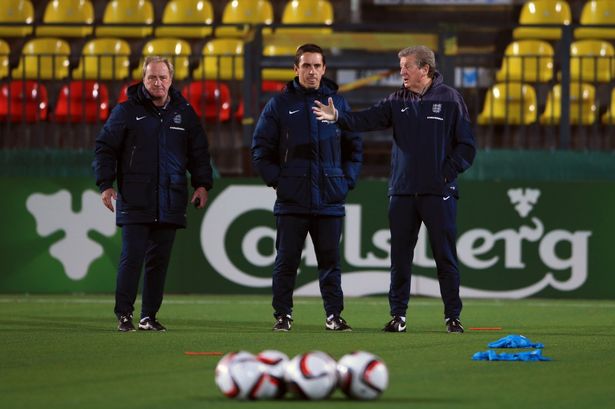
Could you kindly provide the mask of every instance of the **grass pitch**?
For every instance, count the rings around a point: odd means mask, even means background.
[[[5,296],[0,296],[0,395],[5,408],[59,409],[160,408],[168,409],[213,408],[436,408],[612,408],[615,395],[615,301],[541,300],[504,301],[465,300],[463,322],[467,332],[462,335],[446,334],[442,318],[442,306],[439,300],[412,298],[408,317],[408,332],[400,334],[381,333],[380,329],[388,319],[388,303],[384,297],[347,298],[344,317],[355,329],[350,333],[335,333],[324,330],[324,315],[320,298],[296,298],[293,330],[288,333],[273,333],[270,298],[265,296],[166,296],[159,318],[169,329],[166,333],[139,332],[118,334],[113,314],[113,296]],[[379,400],[371,402],[350,402],[337,390],[330,400],[312,402],[284,399],[280,401],[237,402],[223,396],[214,384],[214,368],[220,356],[189,356],[184,352],[224,352],[246,350],[256,353],[264,349],[278,349],[289,355],[316,349],[326,351],[336,358],[357,349],[368,350],[381,356],[389,367],[390,386]],[[544,355],[554,360],[550,362],[477,362],[470,359],[474,352],[487,350],[487,343],[509,334],[521,334],[545,344]],[[502,331],[470,331],[469,327],[502,327]]]

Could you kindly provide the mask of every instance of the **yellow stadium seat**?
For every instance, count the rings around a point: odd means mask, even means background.
[[[96,28],[96,37],[127,37],[134,38],[145,37],[151,35],[153,30],[152,26],[154,19],[154,13],[152,3],[148,0],[112,0],[106,5],[102,21],[104,25]],[[121,23],[142,24],[142,26],[126,26],[116,25]]]
[[[129,77],[129,67],[130,63],[129,59],[131,51],[128,43],[124,40],[116,38],[98,38],[88,41],[83,47],[78,67],[73,71],[72,76],[75,79],[104,80],[120,80]]]
[[[606,125],[615,125],[615,88],[611,91],[611,96],[610,103],[608,111],[603,114],[602,119],[602,123]]]
[[[583,7],[580,18],[580,25],[600,25],[615,26],[615,0],[597,0],[593,1],[588,1]],[[603,27],[587,28],[582,27],[576,29],[574,33],[576,39],[615,39],[615,29],[611,29]]]
[[[594,123],[596,119],[597,109],[595,101],[595,88],[593,85],[584,83],[570,83],[570,123],[576,125],[590,125]],[[556,84],[549,93],[544,111],[540,118],[540,123],[547,125],[559,125],[561,116],[561,84]]]
[[[62,79],[68,76],[69,72],[69,66],[70,46],[63,40],[56,38],[34,38],[24,44],[18,66],[12,72],[12,77],[16,79],[38,79],[42,80],[57,79]]]
[[[22,25],[0,26],[0,37],[24,37],[33,33],[32,25],[34,21],[34,7],[30,0],[10,0],[7,5],[6,2],[0,7],[0,23],[23,23],[26,25],[20,26]]]
[[[83,26],[43,25],[36,28],[36,36],[65,37],[84,37],[92,34],[92,26],[94,19],[94,10],[92,4],[89,0],[52,0],[47,4],[43,18],[43,23],[70,23],[72,24],[83,23]]]
[[[501,68],[496,75],[497,82],[511,81],[532,82],[546,82],[551,80],[553,76],[553,58],[554,52],[552,47],[549,43],[539,40],[521,40],[512,42],[507,46]]]
[[[297,24],[314,24],[331,25],[334,19],[333,8],[330,2],[326,0],[294,0],[288,2],[284,8],[281,22],[288,25]],[[294,27],[280,27],[275,30],[274,34],[269,43],[272,46],[282,55],[295,53],[296,47],[303,43],[314,42],[310,40],[310,35],[317,34],[332,34],[332,29],[327,27],[319,28],[312,27],[308,28]],[[296,45],[292,46],[288,46],[288,37],[292,38]]]
[[[219,38],[208,41],[203,47],[202,52],[201,62],[197,68],[193,73],[193,78],[197,80],[205,79],[218,80],[242,80],[244,73],[243,65],[244,65],[243,53],[244,45],[242,39],[230,38]]]
[[[244,24],[248,25],[263,24],[269,25],[272,24],[274,15],[272,6],[269,0],[231,0],[226,5],[223,12],[222,19],[222,24]],[[216,29],[215,35],[218,37],[244,37],[249,31],[249,26],[235,27],[220,27]]]
[[[558,0],[539,0],[535,1],[527,1],[523,6],[520,14],[519,25],[538,24],[548,24],[569,25],[572,20],[570,6],[566,1]],[[523,27],[519,27],[513,30],[513,39],[534,39],[557,40],[561,37],[561,29],[557,28]]]
[[[612,44],[605,41],[597,40],[581,40],[572,42],[570,52],[571,56],[570,67],[571,80],[585,82],[610,82],[615,76],[615,49]]]
[[[331,3],[327,0],[295,0],[288,2],[283,11],[282,22],[286,24],[306,24],[310,23],[315,24],[319,23],[329,25],[333,24],[333,9]]]
[[[8,76],[9,72],[9,67],[10,47],[6,41],[0,39],[0,78],[4,78]]]
[[[531,85],[515,82],[510,83],[499,83],[492,86],[487,92],[482,112],[477,116],[477,123],[480,125],[497,125],[501,124],[520,125],[528,125],[534,123],[537,117],[537,101],[535,89]]]
[[[155,55],[166,57],[173,63],[174,69],[174,79],[179,80],[183,80],[189,76],[189,66],[190,64],[189,57],[191,53],[191,46],[187,41],[179,39],[167,38],[159,38],[148,41],[143,47],[142,52],[142,56]],[[132,79],[141,80],[143,76],[142,66],[145,58],[141,58],[139,65],[133,71]]]
[[[204,25],[213,25],[214,14],[211,2],[208,0],[170,0],[164,8],[162,19],[163,26],[157,28],[155,34],[158,37],[200,38],[208,37],[212,32],[212,28]],[[171,24],[195,24],[195,26],[182,27]]]
[[[286,68],[267,68],[262,70],[262,80],[285,81],[292,80],[295,76],[295,74],[291,64]],[[272,57],[277,56],[294,56],[296,51],[294,48],[282,47],[274,45],[269,45],[264,48],[263,55]]]

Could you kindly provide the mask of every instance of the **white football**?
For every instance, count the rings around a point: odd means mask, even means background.
[[[298,355],[288,362],[284,376],[288,390],[297,397],[302,399],[317,400],[328,398],[333,392],[337,384],[337,373],[335,360],[329,355],[320,351],[314,351]]]
[[[257,354],[256,358],[265,365],[265,370],[272,379],[271,381],[277,384],[278,392],[272,397],[279,398],[283,397],[286,391],[286,386],[284,378],[285,368],[289,361],[289,357],[281,351],[275,350],[264,350]]]
[[[369,400],[378,398],[388,386],[388,369],[384,362],[377,356],[369,352],[363,351],[358,351],[345,355],[339,360],[337,364],[340,389],[349,397],[353,399],[364,400]]]
[[[215,370],[215,380],[216,384],[223,394],[230,398],[243,400],[252,399],[268,399],[274,397],[278,391],[277,384],[267,373],[265,365],[261,362],[251,353],[244,351],[227,353],[218,363]]]

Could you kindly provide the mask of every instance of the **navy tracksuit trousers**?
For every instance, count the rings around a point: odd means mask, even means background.
[[[276,225],[277,229],[276,246],[277,253],[274,266],[272,283],[274,316],[285,315],[292,315],[293,301],[293,294],[298,269],[307,234],[309,233],[313,242],[318,265],[318,273],[320,289],[326,315],[339,315],[343,309],[343,294],[341,286],[341,275],[339,245],[344,217],[299,215],[281,215],[276,217]]]
[[[389,211],[389,221],[391,236],[391,280],[389,294],[390,312],[392,316],[406,316],[410,294],[411,270],[414,251],[422,221],[426,226],[432,251],[436,264],[441,296],[444,304],[444,318],[459,318],[463,306],[459,295],[460,277],[456,248],[456,199],[452,196],[443,197],[432,195],[404,196],[390,196]]]
[[[153,224],[127,224],[122,227],[122,251],[117,275],[115,313],[118,317],[122,315],[132,314],[139,285],[141,270],[145,264],[144,273],[141,318],[148,317],[154,319],[162,303],[165,279],[176,232],[176,226]]]

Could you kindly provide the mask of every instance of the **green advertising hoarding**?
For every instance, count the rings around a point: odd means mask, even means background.
[[[611,182],[511,182],[461,181],[458,220],[458,249],[464,297],[491,298],[516,298],[535,297],[615,299],[615,253],[613,249],[615,220],[609,216],[615,206],[615,184]],[[1,190],[11,193],[0,203],[3,220],[1,240],[3,255],[0,289],[2,293],[47,293],[70,292],[105,293],[114,292],[115,272],[121,247],[120,230],[114,225],[114,215],[103,206],[88,177],[50,178],[0,177]],[[258,179],[225,179],[217,181],[205,211],[188,208],[188,228],[178,232],[167,280],[167,292],[199,293],[270,294],[271,271],[275,255],[274,244],[273,190],[262,185]],[[356,296],[387,293],[389,283],[389,238],[387,212],[386,181],[362,180],[348,198],[347,214],[341,248],[344,292]],[[426,233],[422,229],[414,256],[412,294],[439,297],[435,268]],[[296,294],[318,295],[317,269],[311,241],[307,240],[298,275]]]

